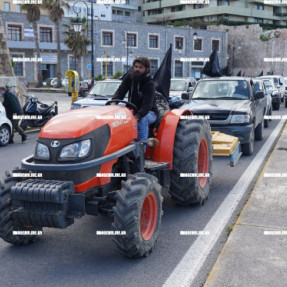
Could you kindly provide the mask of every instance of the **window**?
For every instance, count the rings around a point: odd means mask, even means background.
[[[107,46],[113,46],[113,33],[111,32],[102,32],[102,45]]]
[[[50,27],[40,27],[40,42],[52,42],[52,28]]]
[[[263,23],[263,19],[261,18],[254,18],[254,22],[257,23]]]
[[[16,11],[17,13],[21,13],[21,5],[17,4],[16,7]]]
[[[138,6],[138,12],[141,12],[141,6]]]
[[[113,75],[113,62],[107,62],[107,77],[112,77]],[[106,62],[103,62],[102,65],[102,71],[103,71],[102,73],[105,78],[106,72]]]
[[[159,44],[158,37],[157,35],[149,35],[149,48],[159,48]]]
[[[254,7],[254,9],[259,10],[264,10],[264,5],[262,4],[255,4]]]
[[[117,10],[117,15],[123,15],[123,11],[119,10]]]
[[[138,35],[131,33],[127,33],[127,45],[130,47],[135,47],[137,46],[136,37]]]
[[[158,68],[158,60],[156,59],[150,59],[151,67],[151,75],[154,75]]]
[[[202,49],[202,39],[198,38],[196,39],[198,40],[194,40],[194,46],[193,50],[197,51],[201,51]]]
[[[113,9],[112,12],[112,14],[116,15],[114,14],[116,14],[116,10]]]
[[[14,61],[14,65],[13,69],[14,69],[15,76],[24,76],[23,70],[24,72],[23,66],[23,62],[18,61]],[[16,55],[11,55],[9,56],[13,59],[14,58],[23,58],[23,55],[18,55],[14,54]]]
[[[181,37],[175,37],[175,49],[182,50],[183,48],[183,38]]]
[[[228,0],[217,0],[217,6],[230,6],[230,1]]]
[[[220,50],[220,41],[218,40],[212,40],[212,52],[215,48],[216,47],[217,48],[217,52],[221,51]]]
[[[193,7],[193,9],[197,9],[204,8],[204,4],[194,4]]]
[[[13,41],[21,41],[22,39],[22,26],[18,25],[10,25],[9,23],[8,28],[8,40]]]
[[[125,16],[130,16],[130,12],[128,11],[126,11],[125,14]]]
[[[107,16],[105,14],[101,14],[101,17],[104,18]]]
[[[175,60],[175,77],[183,77],[183,62],[182,62],[179,60]]]
[[[8,2],[4,2],[4,11],[10,11],[10,3]]]

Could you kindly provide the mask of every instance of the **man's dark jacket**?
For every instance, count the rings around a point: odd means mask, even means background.
[[[137,111],[134,115],[140,119],[146,115],[151,111],[157,112],[155,104],[155,86],[152,78],[150,74],[148,74],[138,83],[132,80],[130,73],[123,80],[121,84],[115,94],[113,99],[123,100],[127,92],[129,91],[128,100],[130,102],[138,107]]]
[[[14,114],[20,115],[23,114],[23,111],[19,101],[16,95],[11,92],[10,90],[6,90],[6,91],[4,94],[4,99],[3,106],[5,107],[6,113],[8,119],[12,120]]]

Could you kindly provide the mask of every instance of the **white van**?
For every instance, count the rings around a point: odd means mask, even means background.
[[[6,111],[0,100],[0,146],[5,146],[9,144],[10,139],[12,131],[12,124],[10,120],[6,117]]]

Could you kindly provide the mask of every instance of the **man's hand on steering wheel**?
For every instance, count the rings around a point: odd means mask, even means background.
[[[110,105],[115,103],[115,104],[119,103],[123,103],[125,104],[127,108],[131,109],[136,112],[138,110],[136,105],[133,104],[127,101],[121,100],[114,99],[116,100],[111,100],[107,101],[105,105]]]

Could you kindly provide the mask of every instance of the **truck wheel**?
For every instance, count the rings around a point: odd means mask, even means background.
[[[0,128],[0,145],[1,147],[5,146],[9,144],[11,134],[10,132],[10,128],[8,126],[4,125],[3,124]]]
[[[262,140],[263,138],[263,124],[264,120],[262,120],[255,129],[255,139],[258,140]]]
[[[276,103],[275,102],[273,106],[274,110],[279,110],[280,108],[280,101]]]
[[[208,197],[211,183],[212,163],[212,141],[209,123],[205,120],[181,120],[178,125],[175,136],[173,156],[173,168],[171,172],[171,184],[169,192],[176,203],[184,206],[198,203],[203,204]],[[198,176],[198,174],[205,174],[205,176]]]
[[[249,143],[241,144],[241,146],[242,154],[248,156],[252,155],[254,150],[254,126],[252,130],[252,134],[251,141]]]
[[[162,205],[161,187],[158,183],[158,179],[149,174],[142,173],[138,173],[134,175],[129,175],[127,181],[122,181],[122,189],[116,194],[117,201],[116,205],[113,209],[114,215],[114,222],[112,225],[113,230],[125,232],[125,235],[116,235],[114,240],[120,252],[126,256],[131,257],[140,257],[147,256],[153,249],[158,237],[159,230],[161,225]]]
[[[31,231],[32,229],[28,227],[16,226],[13,221],[12,214],[11,188],[18,182],[22,180],[18,178],[11,177],[10,173],[6,172],[3,184],[0,181],[0,237],[5,241],[11,244],[18,245],[25,245],[31,242],[35,242],[37,239],[37,235],[14,235],[12,231]],[[19,169],[15,169],[12,173],[27,173],[27,170]]]

